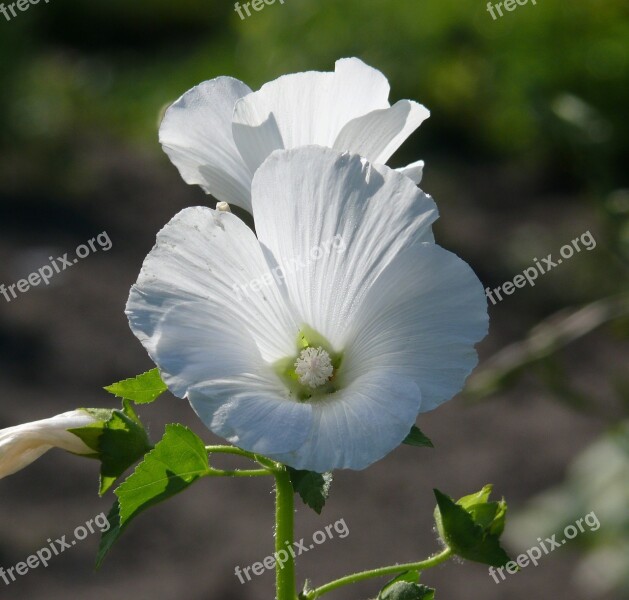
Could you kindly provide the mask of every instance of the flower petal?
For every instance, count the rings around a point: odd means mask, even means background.
[[[333,147],[339,150],[359,154],[371,162],[384,164],[402,144],[421,124],[431,114],[425,107],[415,102],[407,100],[401,100],[389,108],[374,111],[351,121],[345,125],[334,142]]]
[[[164,150],[187,183],[200,185],[204,190],[219,200],[228,202],[250,210],[250,190],[251,174],[240,156],[232,137],[232,114],[237,100],[251,92],[250,88],[238,80],[228,77],[220,77],[200,84],[188,91],[167,110],[160,127],[159,138]]]
[[[235,215],[202,207],[181,210],[158,234],[156,246],[146,258],[137,282],[132,288],[126,310],[132,329],[161,370],[165,381],[176,395],[183,397],[189,388],[206,380],[257,368],[263,361],[271,363],[294,353],[297,327],[281,297],[253,232]]]
[[[313,144],[332,147],[342,129],[349,121],[378,109],[388,108],[389,83],[383,74],[355,58],[337,60],[334,73],[324,72],[308,72],[286,75],[264,85],[259,91],[251,93],[237,103],[233,115],[235,141],[242,155],[247,157],[249,166],[254,169],[275,149],[296,147]]]
[[[354,317],[343,342],[345,349],[343,377],[350,380],[374,369],[387,368],[393,369],[414,380],[422,391],[422,412],[430,410],[452,397],[462,389],[465,380],[477,363],[477,356],[474,345],[486,335],[488,326],[487,303],[482,284],[469,266],[455,255],[434,244],[423,244],[410,248],[395,258],[374,284],[355,311]]]
[[[432,199],[416,187],[410,179],[386,167],[372,167],[358,157],[319,147],[310,147],[293,150],[276,151],[255,174],[252,187],[253,211],[260,243],[267,249],[267,259],[272,267],[276,263],[285,276],[285,292],[299,319],[327,338],[337,349],[355,309],[378,276],[400,251],[412,244],[433,240],[431,225],[437,218],[437,209]]]
[[[79,437],[67,430],[84,427],[96,422],[96,418],[81,410],[75,410],[58,415],[54,417],[0,430],[0,479],[16,472],[27,466],[53,447],[57,447],[76,454],[93,454],[93,450],[88,447]]]
[[[248,103],[241,98],[236,105],[234,114],[243,122],[256,122],[256,127],[234,121],[232,125],[232,132],[233,138],[245,163],[248,167],[251,173],[255,172],[265,159],[275,150],[284,148],[284,143],[273,112],[262,117],[255,116],[246,113],[257,110],[255,103]]]
[[[192,386],[208,382],[214,379],[238,375],[259,369],[265,364],[253,338],[244,323],[235,321],[231,318],[221,318],[228,314],[203,300],[176,302],[165,312],[156,326],[153,335],[144,343],[155,363],[160,367],[163,379],[173,393],[179,397],[185,397]]]
[[[258,373],[254,373],[217,380],[190,390],[189,399],[195,411],[204,423],[214,432],[241,448],[268,456],[296,450],[303,444],[310,430],[312,421],[312,409],[309,404],[297,402],[287,397],[287,393],[283,385],[270,370],[261,369]]]
[[[395,169],[400,173],[410,178],[416,185],[420,184],[423,177],[423,172],[425,164],[423,160],[419,160],[406,166],[406,167]]]
[[[362,469],[382,458],[400,444],[408,434],[417,416],[421,401],[420,389],[412,380],[388,370],[380,369],[363,374],[344,389],[324,399],[312,402],[313,419],[309,435],[297,451],[271,457],[295,468],[321,472],[337,468]]]

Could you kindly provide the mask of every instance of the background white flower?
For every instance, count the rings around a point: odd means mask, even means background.
[[[426,108],[413,101],[401,100],[391,107],[388,100],[390,87],[384,75],[355,58],[337,60],[334,72],[308,72],[286,75],[266,84],[255,93],[245,84],[230,77],[220,77],[200,84],[186,93],[168,109],[160,127],[160,143],[186,182],[199,185],[214,197],[251,211],[251,180],[256,170],[273,150],[316,144],[361,155],[373,163],[384,164],[407,138],[430,114]],[[422,178],[423,161],[418,161],[400,170],[418,184]]]
[[[433,201],[408,178],[384,166],[373,166],[358,156],[318,147],[276,152],[259,168],[252,183],[253,213],[259,240],[236,215],[200,207],[183,210],[158,234],[156,246],[147,257],[126,306],[131,327],[159,368],[173,394],[188,399],[207,427],[236,445],[297,467],[321,472],[335,468],[364,468],[402,443],[420,411],[430,410],[457,393],[477,360],[473,345],[487,333],[486,299],[480,282],[465,262],[434,244],[431,227],[438,215]],[[292,271],[286,267],[293,257],[302,255],[338,235],[347,247],[342,254],[332,253]],[[279,265],[287,274],[282,287],[272,282],[238,302],[232,290],[245,288],[250,280],[263,278]]]
[[[85,427],[99,420],[81,409],[60,414],[53,417],[0,430],[0,479],[16,472],[27,466],[53,447],[60,448],[72,453],[84,455],[94,454],[94,450],[90,449],[79,437],[67,430]]]

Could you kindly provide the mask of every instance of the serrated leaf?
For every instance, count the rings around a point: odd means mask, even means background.
[[[435,594],[435,590],[426,586],[416,583],[405,581],[398,581],[385,587],[378,596],[377,600],[434,600]]]
[[[101,497],[125,471],[134,464],[148,451],[152,448],[145,430],[141,422],[127,401],[123,401],[123,410],[101,410],[90,414],[99,414],[98,418],[102,418],[108,415],[106,420],[96,422],[86,427],[68,430],[83,440],[87,446],[95,451],[95,457],[101,461],[100,484],[99,492]]]
[[[105,387],[105,390],[119,397],[141,404],[151,403],[167,390],[167,386],[162,379],[158,369],[156,368],[137,376],[115,383]]]
[[[403,443],[409,445],[419,447],[426,447],[435,448],[432,442],[417,426],[413,426],[410,432],[407,437],[403,441]]]
[[[183,491],[200,478],[208,475],[210,471],[207,453],[203,441],[185,426],[177,424],[166,425],[165,434],[152,451],[148,453],[132,475],[114,491],[119,501],[112,508],[111,528],[103,536],[96,565],[101,564],[113,544],[131,521],[146,509],[165,500]]]
[[[472,514],[449,497],[438,490],[434,490],[437,501],[437,507],[435,511],[435,519],[440,536],[451,550],[461,558],[490,565],[499,568],[511,560],[499,544],[499,535],[491,531],[491,522],[485,527],[475,522]],[[490,508],[494,515],[502,518],[504,526],[504,513],[500,503],[491,503],[499,506],[497,508]],[[475,512],[484,519],[488,513],[483,509],[479,509],[478,505],[474,505]]]
[[[330,488],[333,478],[332,473],[319,473],[303,470],[298,470],[288,467],[288,471],[290,476],[294,491],[299,494],[305,504],[320,514],[329,495]]]
[[[167,425],[164,437],[137,467],[135,471],[115,492],[120,502],[120,519],[122,525],[142,511],[182,491],[199,478],[209,474],[209,460],[203,441],[185,426],[177,424]]]

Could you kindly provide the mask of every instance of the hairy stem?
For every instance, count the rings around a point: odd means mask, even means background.
[[[276,573],[276,600],[296,600],[295,563],[291,552],[294,539],[294,492],[291,480],[286,468],[282,468],[274,472],[276,483],[276,520],[275,543]],[[287,558],[278,561],[279,556]]]
[[[452,555],[452,551],[448,548],[430,558],[420,562],[401,564],[378,568],[349,575],[331,582],[313,590],[306,594],[307,600],[314,600],[338,588],[365,580],[390,575],[395,575],[407,571],[423,571],[427,569],[438,565],[448,560]]]

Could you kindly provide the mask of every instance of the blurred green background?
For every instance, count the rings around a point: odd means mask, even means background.
[[[0,298],[0,427],[81,406],[109,404],[100,387],[151,366],[128,329],[122,312],[126,295],[159,228],[183,206],[213,202],[199,190],[185,185],[158,146],[157,129],[162,110],[195,83],[227,73],[255,88],[287,71],[332,70],[335,59],[354,55],[384,72],[392,83],[391,101],[407,97],[425,104],[433,115],[393,158],[394,167],[423,157],[427,164],[422,188],[435,197],[442,216],[436,230],[438,242],[468,260],[487,286],[498,286],[588,230],[597,239],[596,249],[577,254],[556,270],[490,308],[493,328],[481,348],[481,364],[463,396],[422,419],[422,427],[438,446],[432,453],[403,450],[364,473],[339,473],[327,516],[297,515],[311,531],[343,516],[352,533],[298,564],[316,581],[383,562],[419,558],[433,549],[430,519],[432,486],[459,497],[491,481],[512,506],[511,548],[514,555],[594,509],[603,526],[498,586],[476,565],[451,565],[431,576],[441,598],[629,599],[629,413],[629,180],[629,4],[624,0],[537,0],[493,20],[483,0],[284,0],[240,20],[232,4],[194,0],[50,0],[0,23],[0,279],[9,284],[23,276],[34,259],[54,250],[67,251],[103,230],[110,232],[114,248],[78,266],[54,287],[36,289],[8,305]],[[108,597],[257,599],[269,596],[272,581],[263,578],[242,588],[232,570],[267,555],[271,542],[270,507],[264,485],[229,485],[160,507],[157,522],[141,518],[97,576],[90,571],[95,539],[1,593],[6,598]],[[11,566],[39,547],[48,536],[59,535],[109,507],[110,500],[96,499],[95,468],[66,456],[49,456],[26,472],[0,482],[0,565]],[[207,437],[184,403],[169,398],[146,416],[158,437],[165,421],[185,420]],[[337,598],[366,598],[376,590],[365,586]]]

